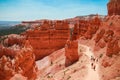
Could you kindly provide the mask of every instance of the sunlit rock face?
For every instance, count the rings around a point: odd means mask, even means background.
[[[36,60],[41,59],[46,56],[58,49],[63,48],[68,38],[69,32],[69,27],[67,22],[63,21],[58,21],[54,22],[44,21],[42,25],[38,27],[33,30],[30,30],[25,33],[25,34],[30,42],[30,43],[33,48],[36,58]]]
[[[8,35],[8,38],[4,41],[4,45],[10,47],[8,46],[13,46],[14,44],[22,46],[22,44],[23,44],[25,40],[25,36],[14,34]]]
[[[65,21],[43,21],[43,23],[39,26],[33,26],[35,27],[28,30],[21,35],[13,35],[13,34],[3,41],[3,45],[0,45],[0,80],[6,80],[13,79],[17,77],[27,80],[35,80],[36,76],[38,76],[37,73],[37,69],[35,64],[35,60],[37,62],[38,58],[42,64],[38,64],[41,71],[39,71],[40,75],[46,75],[50,73],[55,73],[56,75],[60,75],[62,69],[65,68],[70,68],[72,65],[75,69],[76,68],[78,67],[77,63],[82,63],[79,61],[81,58],[84,59],[82,49],[81,49],[81,53],[78,49],[82,48],[82,47],[77,46],[81,44],[88,47],[91,49],[94,55],[98,60],[99,69],[98,72],[100,79],[98,80],[108,80],[113,79],[119,76],[120,74],[120,68],[119,70],[120,64],[120,26],[119,28],[120,22],[120,16],[119,15],[115,15],[111,16],[106,16],[102,22],[97,15],[94,19],[87,20],[83,20],[73,21],[73,23]],[[81,68],[77,70],[75,70],[75,72],[80,71],[81,71]],[[68,72],[70,71],[74,72],[71,68]],[[55,52],[54,51],[55,51],[59,49],[61,50]],[[69,75],[74,73],[68,73],[70,74],[65,73]],[[79,75],[79,72],[74,74]],[[84,66],[82,65],[87,63],[84,63],[80,66]],[[42,76],[43,80],[45,78]],[[52,54],[53,51],[55,54]],[[83,68],[85,69],[85,65]],[[66,75],[62,75],[62,77],[64,76]],[[40,78],[41,80],[41,76],[39,76]],[[64,79],[62,80],[66,80],[68,79]],[[63,48],[65,49],[62,49],[59,48]],[[45,58],[43,57],[48,56]],[[58,80],[57,77],[56,80]]]
[[[120,15],[120,0],[110,0],[107,6],[108,10],[108,15],[111,15],[109,16],[114,15]]]
[[[120,21],[119,16],[111,16],[113,17],[108,17],[104,20],[107,20],[107,22],[102,22],[101,28],[99,29],[96,35],[95,40],[96,44],[100,44],[95,46],[100,46],[98,47],[102,48],[106,47],[107,48],[106,51],[106,55],[110,57],[110,56],[119,54],[120,48],[119,41],[120,37],[119,39],[120,35],[119,37],[120,32],[119,34],[120,27],[117,26],[120,25],[119,23]],[[102,27],[105,26],[107,27]]]
[[[2,40],[2,45],[0,45],[0,58],[4,55],[11,57],[9,58],[14,58],[16,54],[16,51],[17,53],[20,49],[20,48],[24,46],[25,42],[25,37],[20,35],[14,34],[10,34],[12,35],[8,35],[6,39],[3,41]]]
[[[91,51],[93,56],[96,58],[97,62],[96,63],[98,66],[98,70],[99,79],[94,79],[97,80],[118,80],[120,79],[116,77],[120,77],[120,24],[119,5],[118,5],[120,1],[116,0],[111,0],[108,4],[108,14],[111,16],[107,16],[101,20],[97,14],[94,18],[89,18],[89,20],[85,19],[86,20],[83,19],[59,20],[54,21],[50,20],[44,20],[41,22],[37,21],[31,22],[24,22],[24,25],[35,24],[33,25],[32,25],[30,29],[19,35],[12,34],[7,36],[9,37],[2,41],[3,44],[0,44],[0,80],[12,80],[16,79],[29,80],[35,80],[37,76],[38,77],[40,78],[37,80],[51,80],[50,77],[53,80],[68,80],[68,79],[72,80],[76,78],[76,79],[87,80],[85,79],[80,79],[86,76],[87,74],[87,68],[86,64],[90,64],[89,67],[90,69],[92,64],[88,63],[92,60],[87,58],[87,56],[91,57]],[[84,46],[88,47],[88,51],[85,55],[86,48],[84,48]],[[38,76],[37,72],[39,67],[39,74]],[[36,66],[35,61],[36,61],[38,68]],[[89,74],[91,74],[90,70],[89,72],[88,70]],[[52,77],[50,75],[52,72]],[[86,74],[84,75],[81,74]]]
[[[78,41],[76,41],[78,37],[79,33],[79,27],[73,24],[71,24],[69,25],[70,29],[69,38],[66,43],[65,48],[65,57],[66,57],[65,61],[65,65],[66,67],[69,66],[78,61],[79,58],[78,53]]]
[[[66,44],[65,49],[65,54],[66,58],[65,62],[65,66],[69,66],[74,63],[78,61],[81,55],[78,55],[78,39],[82,37],[87,40],[88,40],[92,39],[94,35],[97,31],[99,28],[100,22],[101,22],[99,18],[97,17],[95,17],[95,18],[89,21],[81,20],[76,23],[68,25],[70,26],[70,31],[69,38]]]
[[[120,16],[118,15],[112,15],[114,16],[109,16],[104,18],[104,21],[100,21],[100,19],[96,17],[96,18],[89,20],[91,21],[86,21],[82,20],[77,23],[78,24],[77,26],[78,28],[76,31],[75,29],[75,34],[74,33],[74,32],[72,34],[74,38],[74,39],[72,38],[71,40],[73,39],[73,41],[71,41],[69,40],[66,44],[67,45],[69,45],[69,46],[65,46],[65,50],[66,60],[65,64],[68,66],[69,66],[77,61],[78,61],[77,48],[77,43],[78,42],[74,43],[76,40],[80,42],[79,43],[86,45],[92,49],[94,53],[94,54],[99,60],[99,72],[100,80],[108,80],[113,79],[119,76],[120,72],[119,66],[120,62],[118,61],[120,61],[119,57],[120,53],[120,26],[119,28],[120,22]],[[77,35],[79,36],[78,39],[75,35]],[[77,30],[79,30],[78,31],[78,35],[77,33]],[[70,47],[70,46],[71,45],[73,46]],[[112,75],[113,74],[115,75]]]
[[[119,61],[120,59],[117,59],[120,57],[119,53],[120,55],[120,35],[119,37],[120,32],[118,31],[120,31],[120,27],[118,27],[120,24],[120,20],[119,18],[120,16],[116,15],[110,17],[109,16],[104,19],[106,21],[101,22],[101,26],[100,24],[99,29],[96,34],[94,38],[95,42],[95,46],[93,47],[95,55],[97,55],[99,58],[99,65],[100,63],[99,68],[100,69],[99,72],[100,80],[117,80],[117,76],[118,78],[120,73],[119,71],[119,67],[118,69],[120,63]]]
[[[0,51],[2,50],[4,51],[2,57],[0,59],[0,80],[8,80],[10,79],[17,74],[21,74],[22,75],[28,79],[30,80],[34,80],[36,78],[37,70],[36,66],[35,65],[35,55],[33,54],[33,50],[31,46],[29,45],[29,41],[26,41],[24,45],[24,47],[20,47],[19,45],[19,47],[16,51],[14,48],[15,47],[11,47],[13,48],[13,53],[16,55],[9,54],[9,51],[7,51],[4,55],[4,52],[9,48],[5,47],[0,50]],[[11,55],[13,56],[11,59]],[[9,55],[6,54],[8,53]]]
[[[68,40],[65,47],[65,57],[66,55],[65,65],[66,67],[71,65],[79,60],[78,49],[78,42],[76,41],[70,41]]]

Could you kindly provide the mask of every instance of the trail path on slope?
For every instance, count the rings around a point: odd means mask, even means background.
[[[86,76],[85,80],[99,80],[98,69],[98,65],[95,58],[93,53],[88,46],[80,45],[86,49],[84,53],[86,56],[87,54],[89,61],[88,59],[89,63],[87,64],[88,70],[88,74]],[[92,57],[92,58],[91,59],[91,57]],[[92,66],[92,64],[93,64],[93,65]]]
[[[64,52],[60,52],[58,51],[59,54],[63,53],[61,56],[61,57],[57,55],[57,58],[54,60],[52,65],[48,64],[47,65],[49,66],[44,65],[47,66],[44,68],[42,73],[44,74],[40,75],[39,75],[38,79],[35,80],[44,80],[42,79],[47,80],[101,80],[99,79],[98,70],[98,65],[96,61],[97,60],[92,60],[96,58],[95,57],[92,51],[88,46],[83,45],[79,44],[79,48],[78,50],[80,54],[82,53],[84,54],[80,57],[79,61],[70,66],[65,68],[61,68],[58,66],[56,65],[60,64],[64,64],[65,60],[65,58],[64,54],[65,54],[65,50],[61,50]],[[48,58],[46,56],[46,59],[41,60],[39,61],[42,62],[40,66],[42,66],[44,62],[44,60],[45,60],[46,63],[50,63]],[[94,70],[94,66],[95,64],[96,68]],[[47,72],[51,73],[49,74],[45,73]],[[60,69],[60,70],[57,71],[56,70],[58,69]],[[91,65],[93,62],[93,66]],[[54,71],[56,71],[56,72],[54,74]],[[57,53],[53,54],[56,55],[56,54]],[[48,62],[46,61],[47,59],[48,61]],[[57,66],[57,68],[54,67]],[[90,57],[92,56],[93,58]],[[57,59],[57,64],[56,62]],[[53,77],[50,77],[51,76]]]

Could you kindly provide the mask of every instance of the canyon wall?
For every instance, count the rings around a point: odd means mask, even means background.
[[[67,22],[63,21],[58,21],[54,22],[44,21],[42,25],[38,27],[37,26],[34,30],[30,30],[25,33],[25,36],[26,34],[28,40],[29,40],[32,47],[33,47],[35,56],[36,56],[36,60],[38,59],[42,59],[44,57],[57,50],[64,47],[66,42],[68,38],[69,32],[69,26]]]
[[[109,16],[114,15],[120,15],[120,0],[110,0],[110,1],[107,5],[108,11],[108,15],[111,15]]]
[[[81,54],[78,54],[78,42],[87,46],[91,48],[96,56],[99,58],[99,70],[101,80],[107,80],[114,78],[120,74],[119,66],[120,42],[120,26],[119,28],[120,22],[120,16],[117,16],[105,17],[104,21],[101,21],[97,15],[94,19],[88,20],[80,20],[76,22],[71,25],[66,21],[60,21],[54,22],[54,23],[50,21],[51,22],[46,21],[40,26],[35,27],[34,29],[30,29],[25,32],[26,33],[20,34],[23,36],[17,36],[13,35],[9,37],[3,42],[6,47],[0,45],[0,55],[1,59],[0,60],[0,64],[3,64],[0,67],[1,72],[0,70],[1,76],[0,74],[0,79],[4,79],[4,80],[12,78],[16,75],[14,74],[20,74],[29,79],[35,79],[37,74],[37,69],[35,64],[35,60],[41,59],[46,56],[59,49],[65,47],[65,65],[66,67],[71,65],[79,60]],[[115,75],[110,75],[113,73]],[[7,65],[7,69],[5,68]],[[7,75],[3,75],[3,73],[5,74]],[[102,57],[100,56],[103,55]]]
[[[7,48],[8,47],[1,46],[1,50],[3,50],[3,52],[0,52],[0,54],[3,54],[1,58],[0,59],[0,80],[10,80],[12,77],[12,80],[13,80],[15,75],[18,74],[20,74],[25,77],[29,80],[35,80],[35,79],[37,76],[37,68],[35,62],[35,55],[33,54],[33,50],[31,46],[29,45],[29,41],[27,41],[29,40],[25,41],[24,47],[18,46],[20,47],[11,47],[11,49]],[[11,51],[15,54],[13,55],[12,53],[11,55]],[[20,78],[19,76],[18,78]]]
[[[87,40],[88,39],[92,39],[93,35],[95,35],[95,34],[99,28],[101,22],[99,18],[97,17],[99,16],[96,17],[93,19],[89,21],[81,20],[77,21],[76,23],[68,25],[70,26],[69,40],[68,38],[68,40],[65,47],[65,54],[66,58],[65,62],[65,66],[69,66],[78,61],[80,57],[82,54],[83,53],[78,54],[78,42],[79,38],[83,38]]]

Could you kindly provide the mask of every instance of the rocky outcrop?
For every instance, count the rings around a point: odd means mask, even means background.
[[[118,35],[114,34],[116,33],[116,30],[111,30],[107,29],[109,30],[102,29],[100,30],[99,31],[96,35],[95,40],[96,44],[97,44],[95,48],[99,46],[100,48],[100,49],[105,47],[106,46],[107,47],[106,54],[107,56],[112,57],[112,55],[118,55],[120,51],[119,39]]]
[[[78,49],[78,42],[76,41],[70,41],[68,40],[65,47],[65,54],[66,58],[65,61],[65,65],[66,67],[71,65],[79,60]]]
[[[94,55],[98,58],[100,66],[99,67],[100,76],[101,80],[109,80],[115,78],[117,76],[119,76],[120,72],[118,67],[120,63],[119,61],[120,53],[120,36],[119,30],[120,32],[120,27],[118,27],[120,22],[120,19],[118,15],[114,15],[114,16],[107,17],[106,16],[105,21],[98,20],[100,19],[96,17],[92,20],[88,21],[81,20],[77,23],[78,29],[76,30],[75,31],[78,32],[79,37],[78,38],[70,39],[73,40],[73,41],[69,41],[66,43],[73,46],[69,50],[69,47],[67,46],[65,46],[66,64],[66,66],[68,66],[74,63],[78,60],[79,57],[74,52],[77,47],[76,48],[74,47],[75,45],[72,45],[73,42],[74,41],[77,40],[79,41],[79,43],[89,46],[92,50],[93,48]],[[74,37],[76,34],[75,32]],[[75,43],[73,43],[77,45],[76,46],[78,45]],[[72,57],[70,56],[71,54],[72,56]],[[74,29],[72,30],[74,31]],[[116,61],[117,59],[117,63]],[[73,36],[73,33],[72,34]],[[76,55],[73,55],[74,54]],[[112,75],[113,74],[115,75]]]
[[[116,38],[112,39],[112,40],[108,42],[106,55],[112,57],[112,55],[118,55],[120,51],[120,45],[118,43],[119,40],[118,40]]]
[[[28,39],[29,40],[31,45],[33,48],[36,58],[36,60],[41,59],[46,56],[55,51],[61,48],[63,48],[68,38],[69,32],[69,28],[68,23],[64,21],[60,21],[52,22],[51,23],[47,21],[44,21],[44,22],[41,26],[34,29],[35,30],[30,30],[25,33],[24,35],[26,35]]]
[[[94,19],[88,21],[82,20],[79,21],[79,35],[85,38],[86,39],[92,39],[93,35],[96,33],[99,28],[101,21],[98,17],[97,15]]]
[[[11,63],[10,58],[8,58],[5,56],[3,56],[0,60],[0,65],[1,63],[0,70],[0,79],[3,80],[8,80],[14,75],[14,71],[12,65],[12,61]]]
[[[21,51],[23,52],[18,53],[15,57],[15,65],[14,63],[15,68],[15,72],[20,73],[29,79],[33,80],[34,79],[36,78],[37,74],[36,75],[37,69],[35,65],[35,57],[33,53],[34,52],[31,52],[28,48],[28,51],[24,50],[26,51],[22,50]]]
[[[10,56],[8,57],[13,58],[15,56],[16,52],[16,50],[15,52],[13,48],[6,48],[2,46],[1,45],[0,52],[0,59],[3,55]],[[14,46],[15,46],[15,45],[14,44]]]
[[[37,75],[36,76],[37,70],[37,69],[35,65],[35,57],[32,50],[32,47],[30,46],[28,41],[26,41],[24,47],[20,48],[18,51],[14,52],[15,54],[12,59],[11,57],[10,59],[9,55],[4,54],[0,59],[0,79],[3,80],[8,80],[14,76],[16,74],[20,74],[26,77],[28,78],[26,79],[33,80],[35,79]],[[4,49],[6,48],[5,46]],[[9,54],[9,52],[7,53]]]
[[[0,58],[4,55],[11,57],[9,58],[14,58],[15,57],[17,52],[24,46],[25,42],[25,36],[15,35],[17,34],[10,34],[12,35],[8,35],[6,39],[4,40],[2,45],[0,45]]]
[[[75,25],[71,24],[68,26],[70,26],[70,30],[69,39],[68,39],[66,44],[65,47],[65,57],[66,57],[65,61],[65,65],[66,67],[71,65],[79,60],[78,49],[78,41],[76,41],[78,37],[79,33],[79,27]]]
[[[8,36],[8,38],[4,40],[4,45],[8,47],[13,47],[13,45],[18,45],[23,46],[23,43],[24,45],[26,39],[28,39],[30,43],[30,44],[33,48],[33,51],[35,55],[36,60],[41,59],[44,57],[57,50],[64,47],[68,38],[69,34],[69,28],[68,24],[69,25],[67,21],[59,21],[61,20],[53,21],[49,21],[46,20],[42,21],[34,21],[29,23],[33,24],[34,23],[40,23],[40,25],[36,26],[35,25],[33,29],[33,27],[28,30],[25,32],[20,35],[22,36],[18,35],[12,34]],[[7,49],[7,50],[2,49],[1,52],[2,50],[1,57],[3,52],[6,55],[8,55],[8,51],[10,52],[10,55],[8,56],[12,57],[15,56],[15,51],[10,49],[11,48],[4,48]],[[26,24],[30,22],[24,22],[23,22],[24,25],[24,23]]]
[[[8,35],[6,39],[5,39],[3,43],[5,47],[6,46],[9,47],[15,45],[15,44],[18,45],[22,46],[22,44],[24,44],[26,38],[25,37],[25,36],[15,34],[12,34]]]
[[[120,5],[120,0],[110,0],[110,1],[107,5],[108,11],[108,15],[111,15],[109,16],[114,15],[120,15],[120,7],[119,3]]]
[[[65,49],[65,54],[66,58],[65,65],[68,66],[74,63],[79,60],[78,49],[78,43],[77,39],[82,38],[82,37],[87,40],[90,39],[94,38],[93,37],[93,34],[94,36],[99,28],[101,20],[97,17],[99,16],[96,16],[95,18],[89,21],[81,20],[73,24],[72,22],[69,26],[70,26],[70,31],[69,38],[66,44]]]
[[[98,34],[97,32],[97,35],[95,39],[95,42],[98,43],[99,41],[103,36],[105,32],[104,28],[103,30],[102,28]]]
[[[110,17],[109,16],[104,19],[106,20],[101,21],[98,17],[98,16],[93,19],[85,20],[80,20],[68,22],[67,20],[63,21],[58,20],[56,21],[44,21],[38,25],[31,28],[22,34],[24,37],[17,35],[13,35],[9,37],[3,41],[4,46],[0,44],[0,79],[4,80],[8,80],[13,78],[17,76],[17,74],[23,75],[21,77],[25,79],[33,80],[35,79],[37,74],[36,75],[37,69],[35,64],[35,60],[42,59],[40,64],[38,64],[41,70],[40,74],[45,76],[49,78],[49,74],[52,73],[56,73],[62,69],[75,63],[76,62],[81,63],[81,66],[88,63],[84,63],[80,56],[81,56],[82,53],[83,55],[86,48],[84,50],[84,46],[78,46],[78,43],[90,47],[87,49],[89,49],[94,52],[94,56],[98,58],[96,62],[99,63],[100,76],[101,80],[108,80],[120,75],[120,69],[118,69],[120,64],[120,56],[119,58],[120,50],[120,26],[119,28],[120,23],[120,19],[119,15],[117,15],[117,19],[115,15]],[[65,47],[65,50],[60,50],[59,54],[56,53],[56,52],[52,55],[50,55],[53,52],[59,49]],[[80,70],[81,72],[81,69],[74,70],[70,69],[76,74],[75,72]],[[62,76],[66,74],[66,70],[65,72],[64,70]],[[84,54],[89,56],[89,51],[88,54]],[[83,67],[85,70],[87,67],[85,69],[85,65]],[[67,78],[62,78],[65,79],[69,79]],[[46,58],[43,57],[47,56]],[[70,72],[68,75],[71,74]],[[90,56],[91,58],[91,53]],[[59,64],[57,63],[60,62]],[[53,65],[56,64],[58,65]]]

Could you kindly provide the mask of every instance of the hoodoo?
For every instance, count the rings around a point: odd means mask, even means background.
[[[120,0],[110,0],[108,4],[107,5],[108,11],[108,15],[111,15],[109,16],[114,15],[120,15]]]

